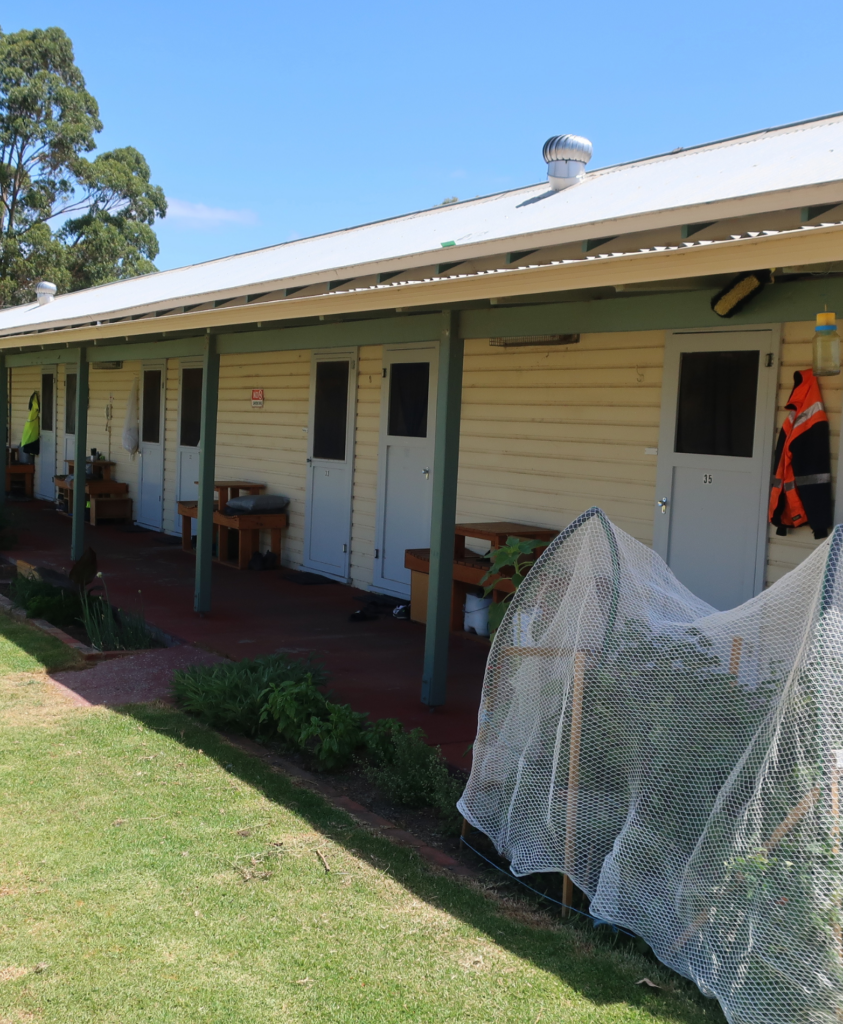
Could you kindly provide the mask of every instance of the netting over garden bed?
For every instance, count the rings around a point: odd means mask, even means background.
[[[487,667],[471,776],[459,807],[467,819],[491,838],[517,874],[565,871],[588,896],[595,916],[629,928],[645,938],[660,959],[718,998],[732,1024],[813,1024],[843,1020],[842,870],[839,783],[843,762],[843,526],[794,571],[759,596],[729,612],[718,612],[688,591],[654,552],[612,525],[598,508],[583,514],[552,543],[520,587],[494,640]]]

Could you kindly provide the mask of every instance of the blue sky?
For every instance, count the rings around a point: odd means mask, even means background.
[[[74,41],[77,62],[99,103],[105,127],[99,148],[134,145],[145,154],[172,207],[159,229],[162,270],[428,207],[454,195],[464,199],[537,182],[546,174],[540,148],[548,136],[572,131],[593,140],[593,168],[843,109],[843,74],[836,46],[824,53],[823,40],[839,38],[843,14],[839,0],[800,5],[773,0],[764,4],[715,0],[706,4],[603,2],[514,4],[488,0],[370,3],[153,0],[131,5],[97,0],[4,0],[0,22],[4,32],[59,24]]]

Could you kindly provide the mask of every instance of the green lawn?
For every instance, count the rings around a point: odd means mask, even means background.
[[[56,671],[80,666],[82,662],[80,655],[74,650],[56,639],[6,615],[0,613],[0,673],[38,672],[43,670]]]
[[[177,712],[162,707],[135,707],[122,713],[75,707],[44,679],[14,672],[0,681],[0,1024],[194,1024],[211,1021],[227,1024],[454,1022],[540,1024],[544,1022],[722,1022],[720,1011],[686,984],[642,957],[605,947],[587,930],[547,924],[524,908],[495,901],[474,886],[429,870],[414,854],[360,829],[351,819]],[[680,991],[653,993],[634,985],[644,974]],[[33,643],[3,630],[5,644],[18,640],[32,658]],[[22,664],[2,648],[6,666]]]

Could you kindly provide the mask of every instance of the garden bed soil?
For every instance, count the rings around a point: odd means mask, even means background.
[[[362,761],[355,762],[346,770],[335,772],[327,772],[319,768],[314,761],[297,751],[293,751],[270,738],[263,742],[267,750],[305,770],[311,772],[343,795],[362,805],[368,810],[388,820],[400,828],[408,831],[428,845],[441,849],[454,857],[463,854],[458,831],[449,827],[433,809],[414,809],[395,803],[385,796],[365,775],[365,767]],[[449,766],[449,774],[467,783],[469,773]]]

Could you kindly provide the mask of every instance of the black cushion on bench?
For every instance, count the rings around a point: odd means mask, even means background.
[[[285,512],[291,499],[278,495],[264,495],[248,495],[229,499],[222,513],[228,515],[259,514],[268,514]]]

